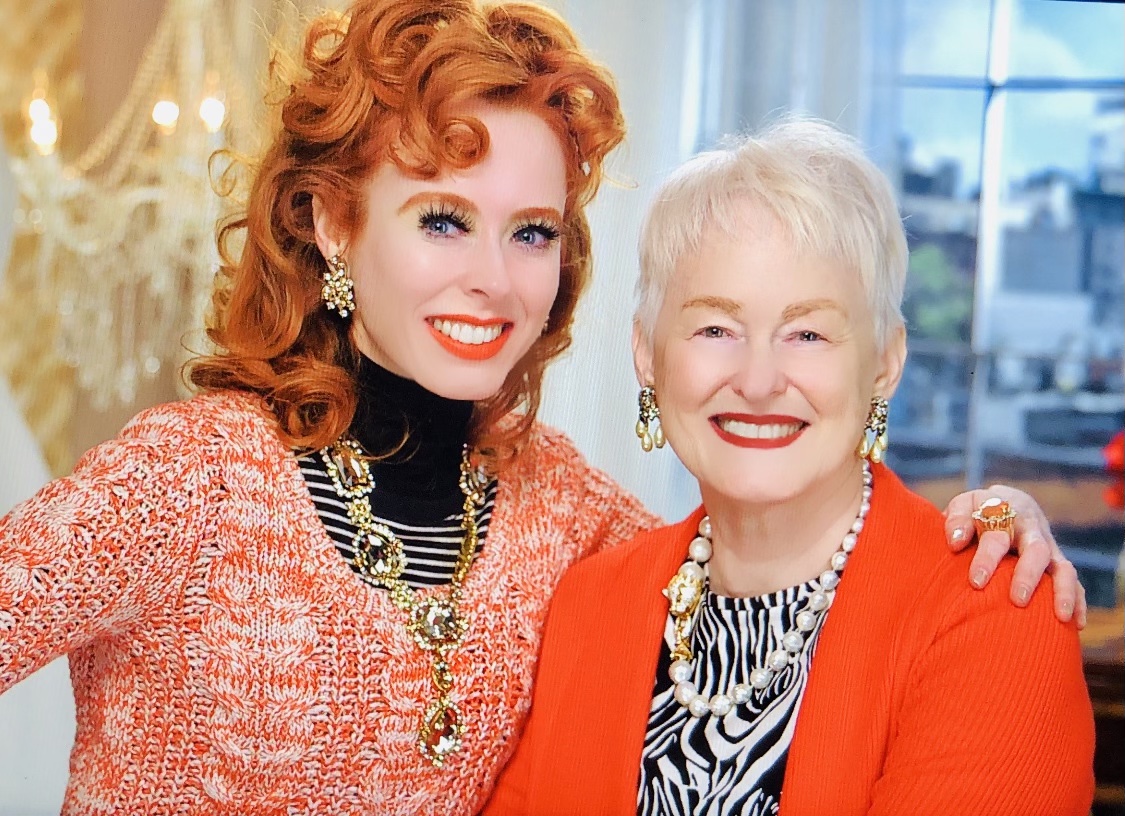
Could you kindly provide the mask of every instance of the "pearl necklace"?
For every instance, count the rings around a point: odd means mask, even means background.
[[[418,735],[418,748],[434,766],[441,767],[445,760],[460,749],[465,728],[463,718],[451,695],[454,679],[449,662],[450,653],[459,645],[468,628],[468,621],[460,607],[463,584],[472,566],[478,545],[476,510],[484,504],[488,479],[483,470],[472,468],[468,446],[463,449],[459,483],[463,495],[462,528],[464,535],[446,597],[420,598],[401,576],[407,566],[403,543],[389,528],[375,520],[370,500],[374,481],[366,455],[358,441],[350,437],[344,437],[320,452],[337,495],[347,501],[348,518],[357,529],[354,539],[355,554],[352,561],[357,570],[372,583],[386,588],[394,605],[407,615],[406,627],[417,645],[431,656],[431,679],[436,695],[422,714]]]
[[[819,589],[811,594],[805,607],[795,617],[796,626],[783,635],[780,648],[772,651],[766,656],[765,665],[753,668],[746,683],[737,683],[728,692],[715,694],[710,699],[700,694],[692,679],[694,672],[691,642],[697,609],[707,582],[707,565],[712,553],[710,516],[704,516],[698,527],[698,534],[689,545],[687,559],[662,592],[668,599],[674,630],[669,676],[675,686],[673,697],[695,717],[701,717],[709,713],[722,718],[738,705],[748,703],[754,691],[768,688],[776,673],[787,667],[803,650],[806,644],[806,633],[813,631],[832,602],[842,572],[862,530],[870,507],[873,479],[868,462],[864,459],[862,497],[857,517],[830,560],[830,567],[819,575]]]

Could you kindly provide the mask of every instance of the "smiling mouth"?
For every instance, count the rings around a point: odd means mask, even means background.
[[[751,422],[725,417],[712,417],[711,422],[719,436],[726,441],[739,447],[758,448],[774,448],[787,446],[796,440],[808,425],[805,421],[794,420],[782,422]]]
[[[513,323],[501,320],[483,322],[459,316],[427,319],[427,324],[435,339],[448,351],[461,359],[477,361],[489,359],[499,353],[510,336]]]

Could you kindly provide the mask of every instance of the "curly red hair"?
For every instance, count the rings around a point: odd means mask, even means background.
[[[464,110],[480,101],[515,107],[541,116],[559,136],[566,155],[568,193],[562,233],[560,286],[545,330],[495,396],[476,404],[471,437],[499,466],[526,438],[535,419],[546,365],[570,346],[572,318],[591,271],[591,240],[584,209],[600,185],[605,157],[624,137],[623,119],[612,77],[582,50],[568,25],[554,12],[528,3],[510,2],[481,6],[473,0],[362,0],[343,15],[327,15],[312,23],[304,43],[302,74],[281,100],[280,131],[259,162],[245,211],[222,225],[218,234],[222,263],[213,299],[214,316],[207,333],[219,351],[192,361],[189,379],[203,389],[238,389],[262,395],[277,417],[283,439],[296,448],[315,449],[329,444],[349,428],[356,406],[354,378],[359,359],[344,322],[323,307],[320,295],[326,264],[315,243],[311,201],[316,196],[342,230],[354,235],[365,219],[365,185],[379,164],[391,160],[404,172],[427,179],[475,164],[488,152],[488,131]],[[236,261],[230,248],[237,236],[245,239]]]

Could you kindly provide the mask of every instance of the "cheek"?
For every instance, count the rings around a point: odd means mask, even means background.
[[[544,263],[524,265],[524,269],[517,269],[515,278],[518,282],[518,291],[525,308],[530,315],[539,316],[546,319],[557,297],[560,285],[560,267],[557,259]]]

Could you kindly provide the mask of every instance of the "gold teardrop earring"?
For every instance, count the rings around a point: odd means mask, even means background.
[[[887,423],[889,406],[888,401],[880,396],[876,396],[871,399],[871,404],[858,451],[859,457],[869,459],[873,464],[878,464],[884,461],[888,447]]]
[[[654,448],[663,448],[665,444],[665,438],[660,420],[660,410],[656,403],[654,387],[646,386],[640,390],[638,399],[639,409],[639,418],[636,425],[635,431],[645,452],[649,452]]]

